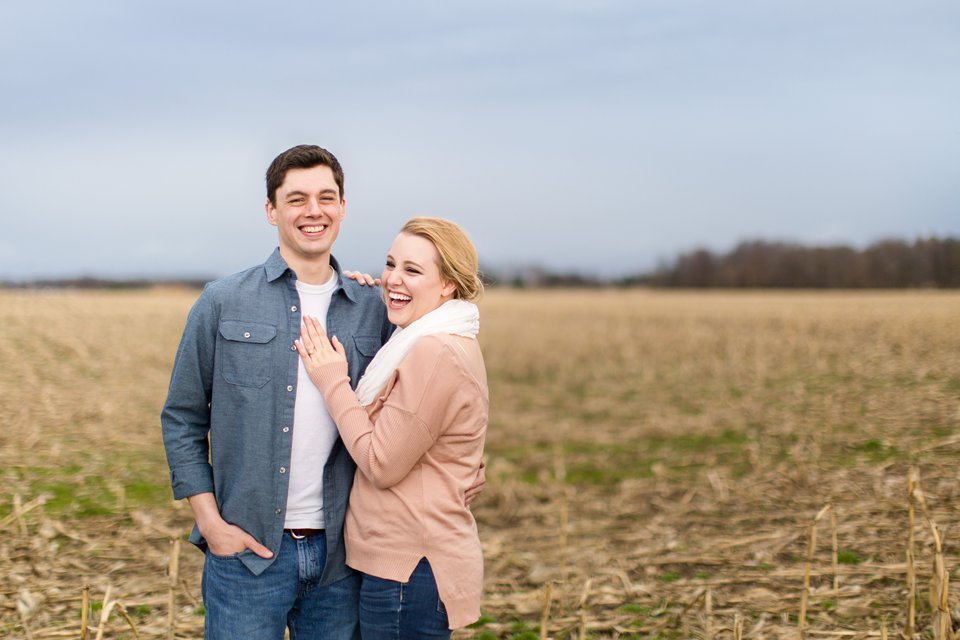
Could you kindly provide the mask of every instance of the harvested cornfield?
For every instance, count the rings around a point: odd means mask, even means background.
[[[960,599],[948,584],[960,566],[957,502],[960,484],[960,294],[937,292],[783,292],[492,291],[483,298],[481,337],[490,377],[492,412],[487,450],[488,485],[474,507],[487,557],[484,618],[458,638],[951,638],[952,610]],[[198,590],[202,555],[182,541],[191,524],[189,507],[172,502],[159,434],[159,412],[183,320],[196,291],[141,292],[0,292],[0,474],[0,636],[7,638],[76,638],[86,624],[89,638],[199,638],[204,618]]]

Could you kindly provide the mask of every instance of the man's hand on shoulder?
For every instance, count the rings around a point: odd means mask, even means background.
[[[343,275],[355,281],[362,286],[379,286],[381,282],[380,278],[375,278],[369,274],[358,272],[360,271],[354,271],[344,270]]]

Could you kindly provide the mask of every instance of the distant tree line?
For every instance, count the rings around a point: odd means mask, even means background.
[[[750,241],[741,243],[728,253],[718,254],[702,248],[683,253],[649,273],[642,273],[614,280],[573,272],[554,272],[535,266],[502,270],[481,265],[485,284],[490,286],[549,287],[647,286],[675,288],[960,288],[960,238],[923,238],[911,242],[895,239],[879,241],[861,250],[845,246],[812,247],[790,242]],[[116,280],[91,277],[24,281],[0,281],[0,288],[139,289],[160,286],[199,288],[211,278],[169,279],[136,279]]]
[[[76,278],[42,279],[18,281],[0,281],[0,288],[17,289],[39,289],[52,288],[56,289],[65,288],[69,289],[114,290],[145,289],[166,286],[180,288],[202,288],[204,284],[214,278],[162,279],[139,278],[135,279],[115,279],[83,276]]]
[[[703,248],[681,254],[673,263],[661,267],[649,275],[626,279],[622,284],[643,284],[660,287],[801,288],[899,288],[918,287],[951,288],[960,287],[960,239],[946,238],[925,238],[910,243],[902,240],[882,240],[860,251],[847,246],[809,247],[793,243],[757,241],[743,242],[727,254],[717,255]]]
[[[877,241],[861,251],[844,245],[820,247],[788,242],[754,241],[743,242],[727,253],[715,253],[702,248],[683,253],[649,273],[641,273],[613,280],[572,272],[555,272],[536,266],[503,270],[484,268],[485,281],[488,285],[527,288],[622,286],[647,286],[673,288],[960,288],[960,238],[923,238],[911,242],[895,239]]]

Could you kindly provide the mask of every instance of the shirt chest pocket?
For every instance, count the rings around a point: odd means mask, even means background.
[[[365,371],[366,367],[377,353],[382,344],[380,338],[374,335],[355,335],[353,339],[357,355],[357,362],[360,375]]]
[[[232,384],[249,387],[262,387],[270,381],[272,374],[273,359],[272,349],[277,333],[277,327],[270,324],[231,320],[222,320],[219,325],[220,343],[220,373],[225,381]]]

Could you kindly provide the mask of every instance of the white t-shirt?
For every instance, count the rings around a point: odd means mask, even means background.
[[[322,393],[309,378],[301,360],[298,366],[298,378],[293,425],[292,448],[285,528],[324,528],[323,507],[323,470],[338,435],[336,425],[328,413]],[[326,330],[326,318],[332,295],[337,283],[335,271],[330,280],[322,285],[312,285],[297,281],[296,286],[300,299],[301,317],[313,316]]]

